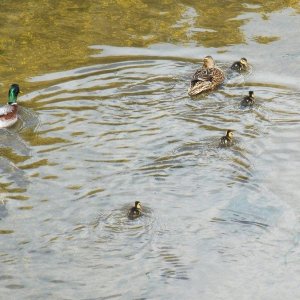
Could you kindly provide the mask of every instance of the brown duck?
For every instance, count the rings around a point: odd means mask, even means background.
[[[211,56],[206,56],[204,59],[202,67],[196,71],[191,80],[190,87],[188,91],[189,96],[194,96],[204,92],[207,92],[212,90],[216,88],[223,83],[223,82],[225,78],[223,71],[219,68],[215,66],[215,62]]]

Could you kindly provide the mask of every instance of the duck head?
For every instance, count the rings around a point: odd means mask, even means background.
[[[253,98],[254,96],[254,92],[253,91],[249,91],[249,97]]]
[[[208,68],[213,68],[215,63],[214,62],[213,58],[210,56],[206,56],[203,61],[203,65],[204,67],[210,69]]]
[[[143,209],[142,208],[140,201],[135,201],[135,208],[139,210]]]
[[[14,103],[15,105],[17,101],[17,97],[20,92],[20,89],[18,84],[12,84],[10,87],[9,91],[8,92],[8,104],[13,105]]]
[[[243,57],[244,58],[239,59],[241,60],[239,61],[242,66],[247,67],[248,67],[248,63],[247,59]]]
[[[227,138],[229,139],[233,139],[233,131],[231,130],[227,130],[226,135]]]

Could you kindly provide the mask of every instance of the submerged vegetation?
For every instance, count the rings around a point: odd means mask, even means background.
[[[247,4],[237,1],[224,2],[220,1],[195,1],[187,0],[176,1],[169,0],[157,1],[127,0],[107,1],[51,1],[47,0],[35,1],[31,0],[22,2],[6,1],[1,3],[0,22],[1,20],[0,37],[1,72],[7,80],[6,86],[13,80],[17,69],[23,77],[51,70],[60,70],[60,66],[80,66],[89,62],[91,51],[87,46],[94,45],[104,45],[146,47],[156,43],[175,43],[186,44],[191,43],[208,47],[224,47],[236,44],[246,43],[244,33],[241,27],[248,22],[247,13],[259,12],[265,18],[269,13],[287,8],[292,8],[299,12],[299,1],[247,1]],[[271,41],[265,36],[263,40],[258,38],[258,42]],[[8,15],[9,10],[15,12]],[[14,28],[13,33],[10,28]]]

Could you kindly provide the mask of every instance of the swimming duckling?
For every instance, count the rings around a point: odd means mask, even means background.
[[[244,97],[245,98],[241,101],[241,105],[244,106],[252,106],[255,102],[254,93],[253,91],[249,91],[249,95]]]
[[[141,216],[142,212],[142,207],[140,201],[135,201],[135,206],[130,209],[128,213],[128,218],[132,220],[137,218]]]
[[[223,136],[220,141],[220,146],[225,147],[231,146],[233,143],[233,131],[231,130],[227,130],[226,135],[227,136]]]
[[[238,61],[234,62],[231,67],[232,70],[236,71],[242,73],[240,72],[245,72],[249,70],[250,67],[246,58],[242,57],[244,58],[242,58]]]
[[[20,89],[18,84],[12,84],[10,87],[8,94],[8,103],[0,108],[0,128],[8,127],[11,126],[17,122],[18,118],[17,114],[18,108],[17,101],[17,97],[20,92]]]
[[[223,71],[219,68],[215,66],[215,62],[211,56],[206,56],[203,62],[203,66],[195,72],[191,80],[190,87],[187,93],[191,96],[197,95],[203,92],[205,92],[210,91],[214,89],[218,86],[222,84],[225,78]]]

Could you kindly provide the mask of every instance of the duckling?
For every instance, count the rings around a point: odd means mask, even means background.
[[[223,71],[219,68],[215,66],[215,62],[211,56],[206,56],[203,62],[203,66],[195,72],[191,80],[190,87],[187,93],[191,96],[197,95],[203,92],[211,91],[217,87],[222,84],[225,78]]]
[[[137,218],[141,216],[142,212],[142,207],[140,201],[135,201],[135,206],[130,209],[128,213],[128,218],[132,220]]]
[[[232,70],[239,72],[239,73],[248,71],[250,67],[246,58],[242,57],[244,58],[242,58],[238,61],[234,62],[231,67]]]
[[[253,91],[249,91],[249,95],[244,97],[245,98],[241,101],[241,105],[244,106],[252,106],[255,102],[254,93]]]
[[[17,97],[20,92],[20,89],[18,84],[12,84],[10,87],[8,94],[8,103],[0,108],[0,128],[8,127],[11,126],[17,122],[18,118],[17,114],[18,108],[17,101]]]
[[[220,141],[220,146],[225,147],[231,146],[233,143],[233,131],[231,130],[227,130],[226,135],[227,136],[223,136]]]

